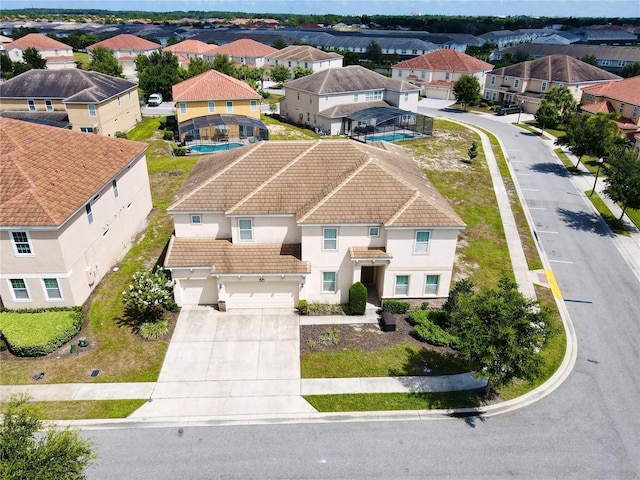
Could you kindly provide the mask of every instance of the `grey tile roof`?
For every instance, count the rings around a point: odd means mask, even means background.
[[[101,73],[77,69],[55,70],[37,70],[33,69],[0,84],[0,98],[62,99],[64,103],[98,103],[136,87],[136,83],[120,78],[113,77]]]
[[[602,45],[557,45],[532,43],[530,44],[523,44],[501,50],[501,53],[515,53],[519,51],[527,52],[529,55],[537,57],[557,54],[568,55],[576,58],[580,58],[588,55],[592,55],[599,59],[620,60],[636,62],[640,62],[640,48],[633,47]]]

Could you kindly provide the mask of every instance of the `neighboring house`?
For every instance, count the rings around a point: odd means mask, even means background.
[[[181,141],[187,142],[200,140],[240,140],[256,138],[264,139],[268,138],[267,129],[260,120],[260,95],[245,83],[215,70],[210,70],[172,86],[173,99],[176,103],[176,113]]]
[[[74,56],[72,47],[59,41],[38,33],[30,33],[4,46],[4,50],[9,59],[13,62],[23,62],[23,52],[28,48],[35,48],[43,59],[47,61],[46,67],[51,70],[68,69],[77,69],[76,60]]]
[[[0,200],[0,299],[4,307],[13,309],[81,305],[105,275],[128,248],[134,236],[139,230],[152,206],[145,156],[145,144],[119,139],[85,135],[77,132],[0,117],[0,182],[2,194]]]
[[[464,74],[475,76],[482,87],[485,83],[486,74],[493,69],[493,65],[456,50],[440,49],[433,52],[401,62],[392,66],[392,79],[407,80],[421,87],[421,95],[425,97],[451,100],[455,99],[453,88],[456,81]]]
[[[217,47],[209,54],[212,60],[217,55],[227,55],[235,64],[242,65],[246,65],[253,68],[260,68],[266,65],[266,57],[279,51],[275,48],[263,44],[251,39],[240,39],[233,42]]]
[[[620,117],[614,120],[620,128],[623,135],[634,141],[636,136],[640,133],[640,76],[636,76],[619,81],[604,83],[584,88],[582,94],[581,107],[581,111],[593,114],[598,112],[611,113],[616,112]]]
[[[215,45],[211,45],[194,39],[188,39],[162,49],[163,52],[169,52],[177,56],[181,67],[187,68],[190,61],[195,58],[206,59],[208,60],[211,55],[211,53],[216,47]]]
[[[0,54],[6,54],[6,46],[12,43],[13,39],[11,37],[3,36],[5,35],[0,35]]]
[[[574,44],[568,45],[557,45],[533,43],[531,44],[525,44],[505,49],[492,55],[491,59],[498,61],[502,59],[506,53],[514,54],[523,52],[530,56],[532,60],[556,54],[567,55],[577,59],[580,59],[587,56],[592,56],[596,57],[598,65],[602,69],[615,73],[619,73],[622,68],[629,64],[640,62],[640,48],[623,46]]]
[[[391,79],[363,67],[354,65],[340,68],[331,68],[287,82],[284,87],[285,95],[280,101],[280,114],[295,123],[321,129],[327,131],[332,135],[340,135],[346,132],[345,118],[354,112],[374,107],[395,107],[407,113],[417,112],[420,88],[404,80]]]
[[[130,81],[96,72],[77,69],[67,70],[30,70],[7,81],[0,84],[0,111],[3,115],[35,120],[39,118],[44,121],[56,114],[66,113],[67,123],[71,125],[73,130],[89,133],[96,133],[106,136],[114,136],[116,132],[127,132],[141,120],[141,116],[137,85]],[[21,115],[26,112],[29,116]],[[58,121],[64,121],[61,117]]]
[[[507,30],[499,30],[485,33],[477,36],[483,40],[483,41],[496,44],[499,49],[514,45],[523,43],[531,40],[536,35],[529,32],[519,30],[515,31]]]
[[[566,86],[577,101],[581,99],[582,89],[593,85],[622,79],[616,75],[566,55],[553,55],[531,61],[527,61],[494,70],[488,73],[484,90],[484,99],[502,103],[513,103],[520,104],[525,112],[535,113],[548,91],[557,86]]]
[[[269,69],[282,64],[290,70],[290,78],[294,78],[294,68],[311,69],[314,73],[331,68],[338,68],[343,66],[343,56],[335,52],[326,52],[310,46],[304,45],[292,45],[276,51],[265,56],[266,65]]]
[[[579,37],[581,42],[588,43],[606,44],[629,45],[636,44],[639,36],[620,27],[595,26],[597,27],[582,27],[568,31],[570,33]]]
[[[123,69],[123,75],[128,78],[136,78],[137,74],[135,62],[138,55],[144,54],[149,55],[155,51],[160,51],[161,45],[131,34],[120,34],[96,43],[87,47],[87,52],[91,57],[91,51],[98,46],[112,50],[115,56]]]
[[[174,202],[167,210],[174,220],[175,233],[170,242],[165,262],[175,282],[175,298],[178,305],[223,304],[228,308],[293,308],[301,300],[335,303],[347,303],[350,285],[361,280],[382,299],[428,299],[448,297],[458,234],[465,225],[453,209],[423,174],[418,165],[400,148],[384,142],[374,145],[347,140],[321,141],[268,141],[201,158],[185,181]]]

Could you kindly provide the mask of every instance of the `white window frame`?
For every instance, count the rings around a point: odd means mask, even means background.
[[[249,242],[254,240],[253,229],[253,220],[248,218],[238,219],[238,237],[239,241],[244,242]],[[242,227],[242,222],[249,222],[249,228]],[[249,232],[249,238],[243,238],[243,233]]]
[[[542,81],[541,86],[541,92],[545,92],[547,89],[548,83],[546,81]]]
[[[85,210],[88,220],[89,224],[92,224],[94,220],[91,204],[90,202],[89,202],[85,204]]]
[[[421,230],[420,231],[416,231],[414,239],[414,254],[423,255],[429,254],[431,237],[431,231]],[[419,241],[418,238],[419,234],[424,234],[422,233],[426,233],[428,237],[426,241],[423,240]],[[422,249],[418,247],[426,244],[426,247],[423,252]]]
[[[23,278],[13,278],[7,280],[9,284],[10,289],[13,300],[17,302],[30,302],[31,300],[26,282]],[[16,294],[16,290],[24,291],[26,295],[26,298],[19,298]],[[13,283],[15,280],[23,283],[23,287],[15,287]]]
[[[54,109],[53,102],[50,100],[46,99],[44,102],[46,111],[50,112],[55,110]]]
[[[35,256],[34,251],[30,239],[29,233],[26,231],[10,231],[10,236],[14,250],[15,255],[23,257],[26,256]],[[18,245],[25,245],[29,248],[29,252],[20,252]],[[15,235],[21,235],[24,234],[25,238],[24,240],[21,239],[20,241],[16,240]]]
[[[251,111],[257,111],[258,107],[257,100],[250,100],[250,107]]]
[[[185,102],[180,102],[179,105],[180,113],[182,114],[186,114],[187,112],[187,106]]]
[[[394,296],[408,296],[409,292],[410,279],[410,275],[396,275],[394,281]],[[401,278],[406,278],[407,280],[406,285],[404,284],[399,284],[398,281]],[[398,287],[403,287],[401,288],[406,289],[405,293],[398,293]]]
[[[379,237],[380,231],[379,227],[369,227],[369,236],[372,237]]]
[[[337,289],[337,272],[333,271],[328,271],[326,272],[322,272],[322,293],[336,293]],[[326,280],[326,275],[333,275],[333,279]],[[333,289],[327,288],[324,286],[333,284]]]
[[[119,196],[119,193],[117,181],[118,180],[114,179],[112,181],[112,187],[115,199],[116,198]]]
[[[334,227],[329,227],[327,228],[323,228],[323,250],[328,251],[338,251],[338,228]],[[328,231],[335,231],[335,238],[327,237],[327,236]],[[332,248],[328,247],[328,242],[334,242],[335,246]]]
[[[57,278],[42,278],[42,285],[46,300],[49,301],[63,301],[62,292],[61,287],[60,289],[60,284]],[[56,287],[48,287],[46,283],[47,280],[52,280],[56,282]],[[57,290],[58,296],[51,296],[50,293],[51,290]]]
[[[233,101],[227,101],[226,104],[226,112],[228,113],[232,113],[233,111]]]
[[[490,83],[491,85],[495,85],[495,82],[496,78],[493,74],[490,79]]]
[[[432,295],[437,296],[440,283],[440,275],[425,275],[424,295]],[[429,283],[430,278],[432,281],[434,277],[436,280],[435,284],[434,282]],[[435,290],[434,288],[435,285]]]
[[[519,86],[519,82],[521,81],[517,78],[515,79],[514,80],[514,85],[513,83],[514,88],[518,88]]]
[[[27,100],[28,108],[29,111],[36,111],[37,109],[36,105],[34,100]]]
[[[631,118],[634,119],[638,116],[638,113],[640,109],[638,105],[634,106],[632,113]]]
[[[625,103],[623,102],[622,101],[618,110],[618,112],[621,116],[622,115],[625,107]]]
[[[84,133],[94,133],[94,131],[93,127],[80,127],[80,131]]]
[[[202,223],[202,216],[199,214],[191,214],[190,217],[191,224],[196,225],[201,225]]]
[[[215,113],[215,101],[209,101],[208,104],[208,112],[211,113]]]
[[[95,105],[91,104],[89,104],[87,105],[89,116],[92,117],[96,117],[97,115],[96,109]]]

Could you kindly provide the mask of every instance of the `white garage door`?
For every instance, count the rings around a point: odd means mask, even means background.
[[[426,93],[426,97],[436,99],[447,99],[449,91],[450,90],[444,89],[432,88],[428,88]]]
[[[181,305],[204,305],[217,303],[217,290],[215,280],[211,279],[180,279],[181,295]]]
[[[298,282],[236,282],[238,283],[227,282],[225,286],[227,294],[227,298],[226,305],[227,309],[240,308],[293,308],[298,287]]]

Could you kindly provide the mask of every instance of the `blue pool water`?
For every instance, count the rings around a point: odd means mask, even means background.
[[[366,139],[367,142],[382,141],[391,142],[408,139],[414,138],[414,134],[398,132],[396,133],[390,133],[382,134],[367,136]]]
[[[237,148],[244,145],[241,143],[235,143],[231,143],[211,144],[201,144],[191,145],[187,146],[192,153],[210,153],[229,150]]]

